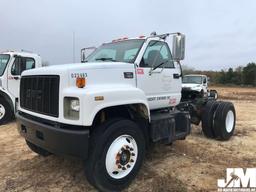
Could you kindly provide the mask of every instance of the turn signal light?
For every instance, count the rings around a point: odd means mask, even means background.
[[[86,84],[86,79],[83,77],[80,77],[76,78],[76,86],[79,88],[84,88]]]

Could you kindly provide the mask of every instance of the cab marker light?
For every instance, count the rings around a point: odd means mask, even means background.
[[[104,100],[104,96],[95,96],[95,101],[100,101]]]

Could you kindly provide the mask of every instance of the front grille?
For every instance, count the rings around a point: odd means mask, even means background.
[[[21,78],[20,89],[20,106],[25,109],[28,110],[38,113],[51,116],[58,117],[59,115],[59,76],[55,75],[41,75],[39,76],[24,76]]]

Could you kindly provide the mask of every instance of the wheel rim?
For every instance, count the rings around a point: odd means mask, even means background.
[[[128,135],[121,135],[113,141],[108,150],[106,155],[106,159],[105,163],[108,174],[113,178],[118,179],[124,178],[126,176],[131,172],[133,168],[136,163],[138,155],[138,147],[136,142],[132,136]]]
[[[234,115],[233,111],[230,110],[230,112],[229,110],[226,116],[226,123],[225,121],[226,125],[226,130],[229,134],[233,129],[234,123]]]
[[[2,119],[5,115],[5,111],[6,113],[5,108],[1,103],[0,106],[0,119]]]

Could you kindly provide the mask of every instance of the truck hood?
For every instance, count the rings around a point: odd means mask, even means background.
[[[60,74],[61,72],[70,71],[82,70],[99,69],[111,69],[116,68],[114,69],[120,68],[124,69],[131,68],[131,65],[133,69],[134,67],[134,65],[129,63],[115,62],[95,62],[91,63],[73,63],[69,64],[55,65],[39,68],[23,71],[22,76],[32,75],[49,74]]]
[[[60,88],[62,89],[68,87],[76,87],[76,77],[86,77],[86,88],[91,88],[102,86],[107,86],[109,87],[113,85],[130,85],[135,86],[135,68],[134,64],[118,62],[96,62],[94,63],[75,63],[71,64],[57,65],[29,70],[23,72],[21,76],[45,75],[60,75]],[[125,73],[131,74],[129,78],[125,78]]]

